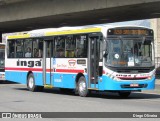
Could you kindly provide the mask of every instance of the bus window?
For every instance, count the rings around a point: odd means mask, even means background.
[[[33,57],[36,58],[39,56],[38,49],[38,44],[39,40],[38,39],[34,39],[36,40],[33,40]]]
[[[23,56],[23,47],[24,49],[23,44],[23,40],[16,40],[16,58],[22,58]]]
[[[64,57],[75,57],[75,53],[76,43],[75,39],[73,39],[73,36],[69,35],[71,36],[67,36],[66,39],[66,51],[65,52],[66,56]]]
[[[61,57],[59,58],[64,57],[65,57],[65,36],[60,36],[59,38],[58,36],[55,40],[56,50],[56,57]]]
[[[15,48],[15,40],[12,40],[8,41],[8,51],[7,49],[8,53],[7,51],[8,58],[15,58],[15,50],[14,52]]]
[[[76,54],[75,52],[76,57],[84,58],[87,57],[87,47],[88,49],[87,36],[85,35],[77,35],[76,37],[75,35],[76,43]]]
[[[39,44],[38,48],[39,52],[39,57],[42,58],[43,56],[43,40],[41,39],[39,39]]]
[[[51,39],[49,40],[47,40],[46,49],[47,47],[46,57],[48,58],[52,57],[53,53],[51,50],[52,46],[53,42],[52,44],[53,40]]]
[[[37,38],[33,40],[33,57],[36,58],[41,58],[42,57],[43,43],[42,39]]]
[[[5,44],[1,43],[0,44],[0,80],[5,80]]]
[[[27,39],[24,41],[25,51],[25,57],[32,57],[32,39]]]
[[[4,68],[5,62],[4,63],[5,59],[5,45],[2,45],[0,42],[0,69]]]

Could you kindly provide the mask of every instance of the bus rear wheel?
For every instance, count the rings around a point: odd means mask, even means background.
[[[28,90],[33,92],[38,91],[43,91],[44,87],[42,86],[37,86],[35,85],[35,81],[34,77],[32,73],[30,73],[27,80],[27,88],[30,89]]]
[[[81,76],[78,81],[78,86],[77,84],[78,88],[78,92],[79,96],[84,97],[88,96],[89,91],[88,91],[85,77],[83,76]]]
[[[128,92],[124,91],[119,91],[118,93],[120,97],[125,98],[127,98],[131,93],[131,91],[126,91]]]
[[[28,90],[33,92],[37,90],[37,86],[35,86],[35,81],[34,77],[32,73],[30,73],[27,80],[27,88],[30,89]]]

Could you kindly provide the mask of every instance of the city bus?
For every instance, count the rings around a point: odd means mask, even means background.
[[[4,43],[0,43],[0,80],[5,80],[5,44]]]
[[[6,51],[5,66],[6,80],[17,82],[22,84],[26,84],[28,89],[31,91],[42,91],[44,87],[59,88],[62,90],[74,90],[78,94],[83,97],[87,96],[93,91],[116,92],[119,96],[123,97],[127,97],[134,91],[151,90],[155,88],[155,73],[154,50],[154,37],[153,30],[148,28],[137,26],[98,26],[96,27],[62,27],[62,28],[34,30],[23,34],[17,35],[12,35],[7,37],[7,44]]]

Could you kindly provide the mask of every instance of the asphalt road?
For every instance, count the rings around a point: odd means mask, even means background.
[[[147,91],[132,93],[129,97],[130,98],[124,99],[119,97],[118,94],[112,93],[94,93],[92,94],[88,97],[81,97],[77,96],[72,93],[63,93],[57,89],[45,89],[44,92],[31,92],[27,90],[25,85],[17,84],[16,83],[0,82],[0,112],[147,112],[160,112],[160,83],[159,79],[156,84],[156,88],[155,90]]]

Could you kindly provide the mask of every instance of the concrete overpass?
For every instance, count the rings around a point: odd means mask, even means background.
[[[1,33],[21,31],[43,28],[51,27],[70,26],[85,25],[102,23],[106,23],[124,21],[143,19],[150,18],[160,17],[160,0],[0,0],[0,31]]]

